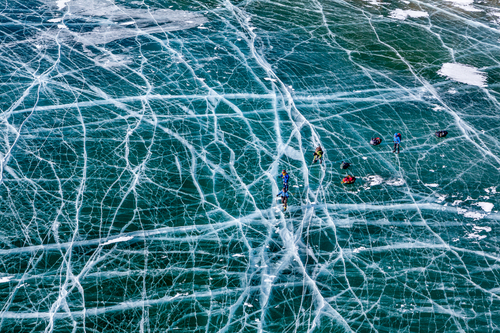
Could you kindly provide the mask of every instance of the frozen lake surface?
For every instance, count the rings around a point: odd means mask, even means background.
[[[492,332],[500,330],[500,195],[500,7],[496,1],[451,0],[246,1],[0,0],[0,332]],[[290,173],[290,197],[286,213],[275,196],[281,189],[280,170]],[[312,165],[313,152],[319,143],[324,148],[325,163]],[[401,154],[392,154],[392,135],[402,133]],[[353,185],[340,184],[347,172],[358,179]],[[368,144],[374,136],[384,139],[378,147]],[[449,133],[444,139],[433,134],[441,129]],[[346,171],[339,168],[342,160],[352,164]]]

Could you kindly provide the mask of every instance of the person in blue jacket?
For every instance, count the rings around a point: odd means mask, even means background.
[[[287,192],[288,190],[288,184],[289,178],[289,174],[287,174],[286,170],[282,170],[282,174],[278,177],[283,178],[283,188],[286,188]]]
[[[281,199],[283,206],[283,207],[286,212],[287,207],[287,203],[289,196],[289,192],[288,194],[287,188],[283,187],[282,191],[280,191],[277,195],[277,197],[281,195]]]
[[[395,133],[393,138],[394,146],[393,153],[395,153],[397,147],[397,153],[399,154],[400,151],[401,135],[400,133]]]

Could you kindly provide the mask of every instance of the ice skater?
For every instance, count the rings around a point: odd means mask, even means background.
[[[400,133],[395,133],[393,138],[394,146],[393,153],[395,153],[397,148],[397,151],[398,155],[400,151],[401,135]]]
[[[289,174],[288,175],[285,169],[283,169],[282,172],[282,174],[278,177],[283,178],[283,188],[286,188],[287,192],[288,190]]]
[[[314,154],[313,164],[314,163],[316,163],[319,159],[320,164],[322,164],[323,156],[323,152],[321,146],[318,146],[315,151]]]
[[[289,196],[289,194],[287,188],[283,187],[282,191],[281,191],[276,195],[278,196],[276,197],[281,196],[281,201],[283,205],[284,211],[288,210],[287,209],[287,203]]]

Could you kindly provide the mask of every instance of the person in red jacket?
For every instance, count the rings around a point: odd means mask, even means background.
[[[347,184],[351,184],[355,182],[356,178],[350,175],[347,175],[347,176],[343,178],[342,183]]]

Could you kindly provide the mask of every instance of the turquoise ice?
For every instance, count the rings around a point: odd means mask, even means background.
[[[496,2],[453,0],[246,1],[2,0],[0,10],[0,332],[491,332],[500,330],[500,249],[498,220],[500,173],[500,7]],[[283,168],[291,175],[287,213],[275,197],[282,185],[279,175]],[[325,153],[324,164],[312,164],[314,149],[321,144]],[[392,154],[392,135],[402,133],[401,154]],[[347,172],[358,179],[353,185],[340,184]],[[369,145],[372,137],[382,137],[380,146]],[[436,138],[435,131],[448,130],[447,138]],[[342,160],[352,164],[346,171],[339,168]]]

